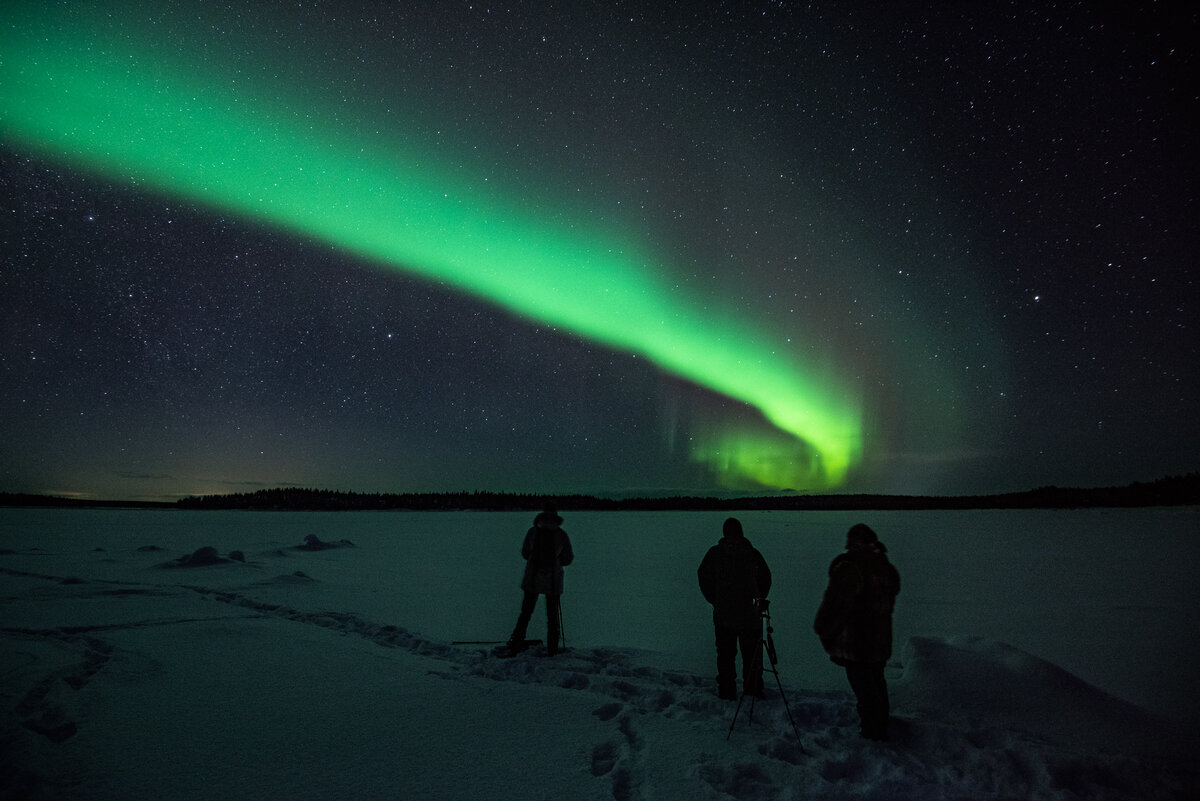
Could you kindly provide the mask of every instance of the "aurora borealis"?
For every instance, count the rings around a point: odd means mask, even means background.
[[[972,131],[944,111],[975,108],[933,75],[934,56],[886,54],[856,78],[853,36],[884,22],[769,5],[754,13],[636,11],[539,13],[538,9],[369,4],[349,15],[336,5],[170,3],[147,9],[139,4],[32,4],[5,12],[2,103],[6,201],[17,226],[5,232],[4,424],[9,430],[0,489],[118,497],[157,497],[251,486],[302,485],[380,491],[483,489],[554,492],[854,490],[944,492],[1019,489],[1025,482],[1071,483],[1060,445],[1039,440],[1041,424],[1062,436],[1051,384],[1037,385],[1024,361],[1044,352],[1035,332],[1046,307],[1074,317],[1062,253],[1077,252],[1083,272],[1105,259],[1119,284],[1187,280],[1180,242],[1134,271],[1136,219],[1167,214],[1144,238],[1183,213],[1169,197],[1112,190],[1104,222],[1070,217],[1070,195],[1026,166],[1039,145],[1019,96]],[[1075,385],[1077,423],[1134,442],[1124,404]],[[1094,348],[1092,370],[1108,380],[1141,331]],[[1181,409],[1194,386],[1194,366],[1175,364],[1164,403]],[[1093,283],[1087,327],[1109,340],[1108,291]],[[1111,131],[1077,161],[1137,149]],[[1132,458],[1115,458],[1107,440],[1108,466],[1079,482],[1119,480]],[[1161,148],[1178,146],[1171,107],[1154,118]],[[949,50],[982,21],[961,19],[942,35]],[[1185,326],[1186,309],[1167,303],[1154,325]],[[986,129],[1008,130],[1008,151],[983,150]],[[1050,128],[1069,128],[1099,108],[1083,103]],[[1020,48],[1015,19],[990,18],[1007,32],[1007,46]],[[1133,184],[1158,167],[1156,151],[1137,163]],[[1187,467],[1170,455],[1149,471]],[[1064,243],[1037,242],[1044,224]],[[1187,327],[1172,347],[1196,347]]]

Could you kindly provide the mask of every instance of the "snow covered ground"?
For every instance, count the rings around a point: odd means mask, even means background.
[[[730,727],[735,705],[716,699],[709,613],[695,585],[695,569],[726,515],[702,513],[565,513],[578,561],[568,569],[564,611],[569,653],[551,658],[534,651],[506,660],[456,640],[503,640],[519,609],[520,540],[532,513],[217,513],[0,509],[0,798],[141,799],[810,799],[1132,799],[1200,797],[1195,765],[1200,616],[1193,577],[1200,562],[1200,508],[1125,511],[737,514],[775,572],[772,610],[786,707],[770,675],[768,696]],[[896,616],[896,654],[889,671],[896,720],[889,744],[861,741],[844,675],[826,660],[810,628],[829,560],[841,549],[847,527],[862,519],[879,532],[904,578]],[[205,545],[224,558],[240,550],[246,560],[180,567],[178,560]],[[352,546],[315,551],[298,549],[308,535]],[[540,604],[530,635],[545,636]]]

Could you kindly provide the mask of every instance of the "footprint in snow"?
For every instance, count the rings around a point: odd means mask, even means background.
[[[592,753],[591,772],[593,776],[598,777],[611,773],[616,764],[618,755],[616,745],[610,741],[595,746]]]
[[[617,703],[608,703],[594,710],[592,714],[604,722],[611,720],[619,714],[622,708],[621,704]]]

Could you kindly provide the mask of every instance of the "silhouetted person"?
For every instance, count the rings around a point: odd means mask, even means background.
[[[574,555],[568,535],[560,527],[562,519],[552,507],[535,516],[534,524],[528,531],[523,542],[521,552],[526,564],[521,586],[524,596],[519,618],[508,644],[510,652],[518,652],[525,647],[526,632],[539,594],[546,595],[547,631],[547,650],[552,656],[560,651],[561,617],[560,597],[564,587],[564,567],[572,563]]]
[[[814,623],[814,628],[832,661],[845,668],[849,683],[856,696],[862,736],[874,740],[887,740],[890,708],[884,667],[892,652],[892,616],[895,600],[900,590],[900,576],[887,557],[887,550],[872,529],[861,523],[852,527],[847,534],[846,552],[837,556],[829,567],[829,583]]]
[[[762,698],[763,690],[762,617],[758,600],[767,598],[771,585],[771,572],[763,556],[745,537],[740,521],[729,517],[724,523],[722,539],[707,551],[698,570],[699,586],[704,597],[712,606],[716,642],[718,695],[723,699],[736,700],[736,656],[740,645],[743,672],[743,693]]]

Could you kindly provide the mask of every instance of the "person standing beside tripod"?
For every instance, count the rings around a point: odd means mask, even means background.
[[[713,607],[713,619],[716,641],[718,697],[728,700],[737,700],[736,656],[740,645],[743,673],[743,693],[756,697],[763,696],[762,613],[760,608],[771,588],[771,572],[763,556],[746,538],[739,520],[731,517],[724,522],[722,539],[707,551],[698,570],[699,586],[704,597]]]
[[[535,517],[534,524],[528,531],[523,542],[521,552],[526,563],[521,585],[524,595],[518,620],[508,643],[509,653],[516,653],[527,648],[526,633],[539,594],[544,594],[546,599],[548,653],[553,656],[562,650],[560,639],[562,632],[561,597],[564,587],[564,567],[572,563],[574,556],[570,540],[566,532],[560,527],[563,519],[554,508],[548,508]]]

